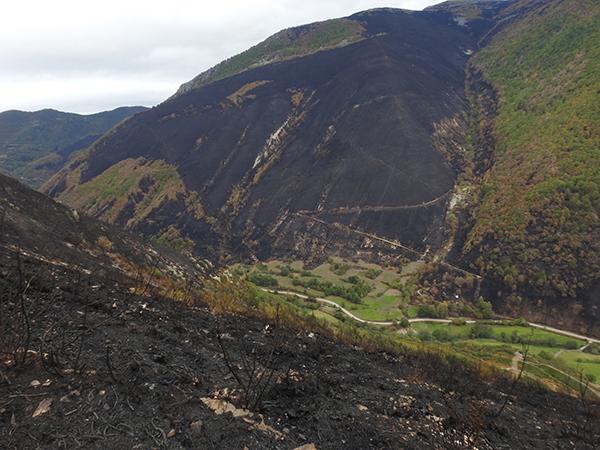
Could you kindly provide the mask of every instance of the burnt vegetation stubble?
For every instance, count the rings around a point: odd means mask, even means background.
[[[165,448],[252,446],[259,448],[287,447],[313,441],[322,449],[341,446],[340,435],[354,448],[371,448],[426,445],[450,448],[475,445],[486,449],[508,444],[516,448],[548,442],[560,443],[575,442],[591,449],[598,436],[598,406],[581,395],[581,402],[503,377],[481,379],[482,368],[463,366],[460,361],[427,352],[394,354],[334,343],[321,334],[309,335],[303,330],[287,328],[284,314],[258,320],[236,315],[212,315],[201,305],[187,307],[163,298],[146,285],[145,296],[134,294],[119,281],[95,278],[76,270],[58,268],[3,249],[1,258],[0,371],[0,434],[8,448],[50,447],[55,448],[149,445]],[[229,415],[216,416],[198,400],[207,397],[218,398],[261,414],[273,428],[288,431],[281,437],[253,427]],[[48,412],[32,417],[43,401],[50,402]]]

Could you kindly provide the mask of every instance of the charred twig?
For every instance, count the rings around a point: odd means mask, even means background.
[[[110,355],[110,345],[107,345],[106,348],[105,361],[109,374],[110,378],[117,384],[119,384],[119,382],[115,376],[114,373],[111,362]]]
[[[7,376],[4,374],[2,370],[0,370],[0,380],[3,380],[6,384],[10,385],[11,383]]]
[[[18,286],[18,291],[20,310],[24,325],[22,332],[24,335],[22,338],[21,346],[15,349],[15,364],[22,366],[25,364],[30,344],[31,334],[31,327],[28,310],[25,303],[26,299],[26,293],[35,275],[25,284],[24,279],[23,267],[21,259],[21,249],[19,245],[16,251],[17,272]],[[19,361],[18,356],[19,348],[21,352],[21,360]]]
[[[167,440],[167,436],[165,431],[154,423],[154,419],[152,417],[151,422],[151,423],[154,429],[158,432],[159,432],[162,438],[163,446],[166,445]]]
[[[223,334],[220,326],[217,334],[217,338],[222,355],[228,370],[235,380],[242,391],[244,408],[255,410],[259,408],[263,399],[272,387],[275,375],[279,373],[288,375],[291,369],[289,365],[285,371],[281,367],[282,363],[280,355],[283,347],[283,340],[278,328],[272,329],[267,325],[264,333],[273,335],[266,352],[260,349],[261,345],[246,336],[228,345],[223,338]],[[237,351],[231,352],[228,346],[237,346]],[[235,330],[239,329],[236,320]]]
[[[217,340],[221,349],[221,351],[228,369],[234,377],[240,386],[244,386],[245,385],[242,381],[232,363],[231,358],[227,349],[223,342],[222,336],[219,331],[217,334]]]
[[[69,367],[81,375],[87,365],[82,360],[83,351],[86,345],[88,336],[95,330],[101,328],[109,319],[104,320],[94,324],[91,328],[88,323],[88,315],[91,308],[97,306],[101,302],[89,302],[89,295],[86,295],[82,310],[82,319],[80,323],[76,324],[71,321],[68,315],[57,320],[48,327],[40,338],[42,358],[42,364],[45,370],[52,374],[59,376],[63,376],[63,368]],[[78,281],[73,289],[74,293],[79,291],[78,285],[82,282],[78,277]]]
[[[75,408],[75,409],[65,413],[64,416],[65,417],[67,417],[75,413],[79,410],[79,406],[78,408]]]
[[[526,342],[522,344],[522,351],[521,366],[509,389],[509,394],[507,394],[505,398],[503,403],[500,408],[494,416],[496,419],[500,417],[507,405],[518,384],[521,379],[524,372],[529,353],[531,339],[531,335],[530,337]],[[531,333],[533,335],[533,329]]]
[[[7,397],[10,398],[27,398],[40,397],[52,395],[50,393],[46,392],[45,393],[31,394],[12,394]]]
[[[590,379],[585,378],[583,371],[579,369],[578,397],[585,417],[585,421],[581,427],[583,432],[583,439],[588,439],[588,435],[590,431],[590,423],[591,415],[589,404],[586,397],[587,397],[589,390]]]

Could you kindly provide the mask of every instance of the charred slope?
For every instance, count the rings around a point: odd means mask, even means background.
[[[49,109],[33,112],[15,111],[7,111],[0,113],[0,170],[17,177],[33,187],[38,187],[46,181],[64,165],[72,153],[85,148],[111,128],[132,115],[147,109],[143,107],[122,107],[114,110],[88,115],[67,113]]]
[[[336,343],[321,335],[302,331],[296,332],[241,317],[216,317],[202,308],[191,309],[165,299],[134,296],[92,275],[82,284],[77,273],[23,257],[22,268],[25,279],[32,279],[26,298],[32,322],[28,363],[16,368],[0,352],[0,440],[4,449],[106,448],[291,449],[313,442],[318,449],[361,449],[404,448],[467,449],[594,448],[599,436],[598,403],[587,402],[584,409],[577,399],[522,384],[512,389],[509,381],[484,382],[475,371],[428,356],[375,353]],[[220,342],[227,347],[230,360],[237,364],[253,352],[261,365],[273,351],[278,361],[277,372],[257,412],[249,414],[240,409],[239,390],[227,367]],[[0,289],[4,302],[15,289],[15,264],[0,248]],[[502,414],[496,415],[508,394],[511,400]],[[0,343],[8,336],[0,333]]]
[[[408,12],[397,10],[374,10],[349,17],[364,29],[362,39],[349,45],[249,70],[176,96],[149,111],[136,116],[94,144],[86,154],[74,160],[45,186],[45,191],[57,199],[103,219],[133,228],[146,234],[192,242],[197,250],[224,245],[236,253],[263,254],[291,251],[294,238],[281,238],[291,223],[309,227],[311,218],[348,225],[420,248],[437,244],[448,198],[456,173],[430,142],[435,123],[464,111],[464,67],[470,50],[475,46],[474,37],[446,12]],[[276,236],[279,248],[271,248]],[[134,182],[120,183],[124,176]]]
[[[73,161],[45,186],[46,191],[59,200],[95,216],[197,252],[240,257],[291,255],[314,258],[350,246],[381,256],[397,241],[412,248],[411,257],[423,255],[429,246],[457,265],[484,277],[481,291],[500,311],[579,330],[598,328],[600,297],[598,139],[599,12],[597,3],[535,0],[501,1],[449,1],[421,13],[382,9],[360,13],[349,18],[285,31],[193,80],[168,101],[118,127]],[[318,37],[327,49],[319,52]]]
[[[205,266],[197,264],[204,264],[174,252],[168,248],[156,247],[115,227],[80,214],[9,177],[0,174],[0,245],[5,255],[13,255],[13,259],[22,255],[60,267],[66,267],[89,274],[93,272],[98,277],[106,277],[122,280],[129,279],[133,281],[142,276],[146,282],[150,273],[161,273],[160,277],[156,276],[151,280],[153,284],[160,285],[169,282],[185,281]]]

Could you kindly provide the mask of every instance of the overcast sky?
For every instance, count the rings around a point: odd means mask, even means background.
[[[125,105],[155,105],[174,93],[179,85],[224,59],[242,51],[284,28],[330,18],[346,16],[354,12],[375,7],[386,6],[419,10],[440,0],[159,0],[111,0],[95,1],[73,0],[4,0],[0,9],[0,111],[11,109],[34,110],[49,108],[82,113],[91,113]]]

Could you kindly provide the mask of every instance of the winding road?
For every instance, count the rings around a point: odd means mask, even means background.
[[[341,311],[349,317],[358,322],[366,324],[382,326],[389,326],[394,325],[394,321],[373,321],[362,319],[335,302],[324,298],[314,297],[319,302],[334,307]],[[579,350],[583,349],[592,343],[600,343],[600,340],[590,337],[544,325],[528,322],[529,325],[536,328],[570,337],[576,338],[588,342]],[[275,294],[295,296],[302,299],[308,299],[310,296],[291,291],[260,288],[263,291]],[[521,353],[517,351],[512,360],[510,370],[517,376],[520,370],[519,363],[523,362],[523,357]],[[451,323],[451,319],[417,318],[408,319],[410,323],[428,322],[429,323]],[[579,382],[576,378],[552,366],[543,364],[534,364],[540,366],[546,366],[561,373],[574,381]],[[597,390],[597,386],[595,385],[588,385],[588,389],[600,399],[600,391]],[[476,320],[466,320],[465,323],[470,324],[476,323]]]
[[[360,323],[382,326],[391,326],[396,323],[392,321],[374,321],[362,319],[351,312],[334,301],[318,297],[314,298],[319,302],[337,308],[349,317]],[[600,343],[600,339],[590,337],[564,330],[559,329],[536,323],[528,322],[531,327],[582,340],[587,342],[586,346],[592,343]],[[261,288],[263,291],[275,294],[295,296],[302,299],[308,299],[309,296],[292,291]],[[417,323],[421,322],[434,323],[450,323],[453,321],[449,319],[419,318],[408,319],[410,323]],[[470,324],[474,324],[478,320],[466,320],[465,323]]]

